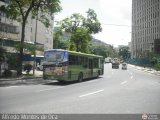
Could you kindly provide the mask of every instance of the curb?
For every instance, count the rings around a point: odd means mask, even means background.
[[[150,72],[153,70],[150,70],[143,68],[138,69],[140,68],[136,68],[137,66],[130,64],[130,66],[135,68],[135,69],[139,70],[152,74],[159,76],[160,76],[160,73]],[[138,67],[140,67],[139,65]]]
[[[159,76],[160,76],[160,73],[151,72],[147,70],[142,70],[142,71],[152,74]]]
[[[27,81],[29,80],[24,80],[12,81],[8,81],[0,82],[0,88],[3,87],[15,86],[28,85],[36,85],[40,84],[44,85],[50,83],[54,82],[52,81],[54,80],[48,80],[46,81],[42,79],[38,80],[32,80],[34,81],[31,80]]]
[[[44,78],[41,76],[36,76],[24,77],[25,76],[18,78],[13,78],[15,77],[11,78],[2,78],[1,77],[0,82],[9,81],[17,81],[24,80],[35,79]]]

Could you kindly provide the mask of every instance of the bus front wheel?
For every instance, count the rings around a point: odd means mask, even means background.
[[[83,73],[79,73],[78,80],[78,82],[82,82],[83,78]]]

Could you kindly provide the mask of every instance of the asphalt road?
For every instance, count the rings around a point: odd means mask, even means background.
[[[110,64],[105,64],[105,74],[97,79],[87,80],[83,82],[79,83],[61,84],[55,81],[47,84],[31,85],[12,86],[6,87],[0,87],[0,113],[57,113],[62,114],[64,113],[79,114],[83,113],[88,114],[120,114],[151,113],[157,114],[160,113],[160,76],[158,76],[141,71],[129,66],[127,70],[116,69],[112,69]]]

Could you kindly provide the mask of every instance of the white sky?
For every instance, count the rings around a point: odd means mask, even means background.
[[[59,0],[61,1],[61,5],[63,9],[61,12],[56,15],[55,16],[55,20],[61,20],[72,15],[74,13],[81,13],[82,15],[86,15],[86,12],[89,8],[94,9],[100,22],[101,22],[102,28],[102,32],[98,33],[99,34],[94,35],[95,38],[100,40],[108,44],[114,45],[116,47],[119,45],[127,45],[131,40],[131,8],[132,0]],[[117,26],[119,25],[125,25],[123,26]],[[109,25],[112,24],[114,25]]]

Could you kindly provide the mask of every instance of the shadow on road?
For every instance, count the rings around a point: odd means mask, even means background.
[[[58,82],[52,82],[43,84],[43,85],[47,85],[58,86],[63,86],[70,85],[75,83],[77,82],[62,82],[56,81]]]
[[[54,82],[56,81],[48,83],[44,83],[43,85],[47,85],[58,86],[65,86],[74,84],[78,84],[89,81],[94,80],[96,80],[101,78],[103,77],[97,77],[99,78],[94,79],[96,78],[85,79],[81,82],[75,81],[58,81]]]
[[[100,79],[101,77],[97,78],[86,79],[81,82],[75,81],[70,81],[64,82],[66,81],[62,82],[61,80],[61,82],[54,80],[50,80],[46,81],[42,79],[41,79],[34,80],[36,79],[29,80],[31,79],[21,80],[7,81],[1,81],[0,83],[0,87],[15,86],[19,85],[17,86],[25,85],[45,85],[60,86],[65,86],[74,84],[78,84],[89,81],[94,80]]]

